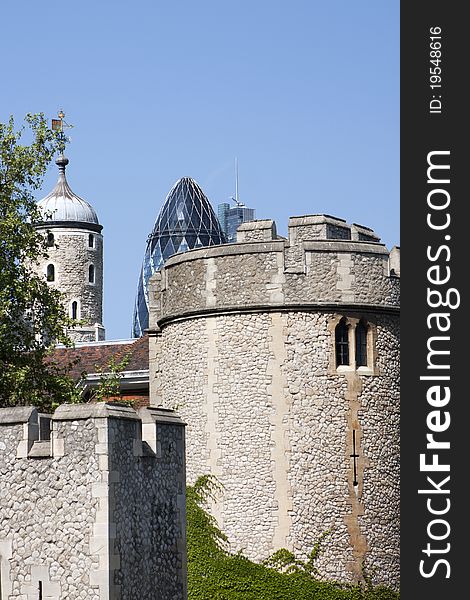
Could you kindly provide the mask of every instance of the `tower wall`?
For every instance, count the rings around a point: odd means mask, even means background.
[[[188,424],[188,476],[190,481],[207,472],[215,475],[224,487],[212,510],[235,550],[243,549],[247,555],[259,561],[283,546],[305,557],[323,534],[327,533],[317,565],[322,575],[342,581],[355,581],[363,577],[362,564],[375,581],[397,587],[399,576],[399,329],[398,317],[399,279],[389,274],[389,254],[371,230],[322,215],[290,219],[289,240],[276,239],[272,221],[246,223],[240,227],[241,243],[200,250],[173,257],[151,281],[150,325],[155,328],[150,351],[151,403],[168,407],[176,406]],[[335,327],[345,317],[350,337],[360,321],[368,325],[368,358],[366,366],[336,366]],[[349,351],[354,354],[354,340]]]
[[[103,340],[105,336],[104,329],[102,325],[103,319],[102,311],[103,297],[103,236],[94,228],[87,229],[86,224],[78,224],[73,227],[64,227],[50,226],[46,228],[38,228],[47,236],[50,232],[54,237],[54,244],[48,248],[48,258],[42,259],[35,269],[37,273],[46,277],[48,264],[54,265],[55,275],[55,280],[49,284],[61,291],[64,295],[64,304],[68,313],[72,318],[72,303],[77,302],[77,318],[84,322],[80,326],[68,331],[69,336],[75,341],[96,341]],[[89,282],[89,270],[91,264],[94,269],[94,282]],[[90,247],[90,235],[94,245]]]
[[[29,407],[0,410],[0,569],[0,597],[35,600],[39,597],[60,600],[85,597],[91,600],[139,600],[152,597],[156,588],[163,600],[184,600],[186,596],[184,430],[183,423],[170,411],[142,409],[139,414],[126,406],[96,404],[92,405],[61,405],[52,417],[51,440],[40,439],[37,410]]]

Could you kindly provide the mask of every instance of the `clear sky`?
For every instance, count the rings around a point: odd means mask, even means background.
[[[256,209],[256,218],[275,218],[279,233],[286,235],[288,216],[325,213],[374,228],[388,248],[399,244],[399,0],[347,0],[197,0],[75,0],[2,0],[0,49],[3,60],[0,88],[0,121],[5,121],[12,113],[19,124],[27,112],[43,112],[51,119],[62,108],[73,128],[70,132],[68,180],[73,190],[93,205],[103,226],[105,249],[104,320],[108,339],[129,338],[138,275],[147,239],[160,208],[175,180],[188,175],[199,183],[214,207],[235,193],[234,158],[239,158],[239,199]],[[45,179],[42,197],[54,187],[58,168],[52,164]]]

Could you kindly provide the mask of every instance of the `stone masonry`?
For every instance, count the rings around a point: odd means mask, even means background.
[[[39,415],[33,407],[22,407],[0,410],[0,599],[5,600],[140,600],[145,599],[186,600],[185,503],[185,468],[184,425],[174,412],[161,409],[141,409],[138,413],[124,405],[99,403],[83,405],[61,405],[52,416]],[[49,438],[48,431],[49,420],[53,428]]]
[[[83,324],[68,331],[68,335],[75,341],[96,341],[103,340],[105,336],[102,324],[103,320],[102,310],[103,298],[103,236],[98,230],[92,229],[93,223],[88,227],[84,224],[73,227],[60,226],[53,222],[42,227],[38,226],[38,230],[47,235],[53,233],[53,245],[48,248],[48,257],[41,260],[35,269],[37,273],[46,277],[48,265],[54,265],[55,279],[50,285],[60,290],[64,297],[64,304],[68,314],[72,317],[72,303],[77,302],[77,312],[76,317]],[[90,282],[89,271],[91,265],[94,270],[93,282]]]
[[[172,257],[150,281],[150,380],[152,405],[177,409],[188,424],[188,481],[210,472],[223,484],[223,490],[211,509],[234,549],[260,561],[282,546],[305,558],[322,534],[327,533],[317,565],[323,576],[345,582],[359,581],[366,572],[375,582],[399,587],[399,250],[394,248],[392,271],[388,253],[373,230],[322,214],[290,219],[288,239],[278,237],[272,220],[244,223],[238,230],[238,243],[194,250]],[[349,364],[338,364],[335,332],[342,322],[348,327]],[[367,356],[357,365],[355,336],[360,323],[367,333]]]

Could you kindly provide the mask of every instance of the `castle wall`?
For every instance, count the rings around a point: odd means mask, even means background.
[[[0,410],[0,574],[1,598],[68,600],[83,598],[94,600],[139,600],[152,597],[150,590],[159,589],[161,598],[167,600],[185,599],[186,595],[184,501],[184,428],[181,421],[166,411],[143,411],[144,443],[141,439],[142,421],[134,410],[122,406],[98,404],[94,405],[63,405],[54,413],[51,440],[40,440],[37,410],[28,407]]]
[[[224,486],[211,510],[231,542],[233,551],[241,549],[250,557],[259,561],[283,546],[305,557],[324,532],[328,532],[317,565],[322,575],[342,581],[356,581],[363,576],[362,565],[378,584],[399,585],[399,450],[398,278],[389,276],[388,253],[379,242],[308,239],[306,218],[302,218],[300,232],[290,232],[290,239],[253,242],[194,251],[169,259],[163,270],[152,278],[150,321],[156,328],[150,347],[151,403],[178,409],[188,424],[188,477],[191,482],[200,475],[212,472]],[[352,331],[361,318],[368,324],[369,355],[367,367],[335,366],[335,327],[344,315]],[[315,219],[313,238],[322,219]]]

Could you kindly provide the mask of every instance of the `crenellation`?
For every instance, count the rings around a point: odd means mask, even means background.
[[[390,274],[389,253],[374,232],[362,226],[351,226],[356,232],[365,231],[369,233],[367,240],[327,238],[326,227],[346,227],[345,223],[336,218],[316,215],[311,217],[296,217],[289,220],[290,242],[280,239],[269,242],[238,242],[234,244],[194,250],[170,258],[151,284],[151,328],[156,327],[161,320],[205,310],[234,310],[251,307],[300,306],[313,303],[324,305],[338,303],[378,306],[394,311],[399,305],[399,282],[394,273]],[[260,231],[253,227],[260,222],[244,222],[241,232]],[[321,226],[323,233],[315,236]]]

